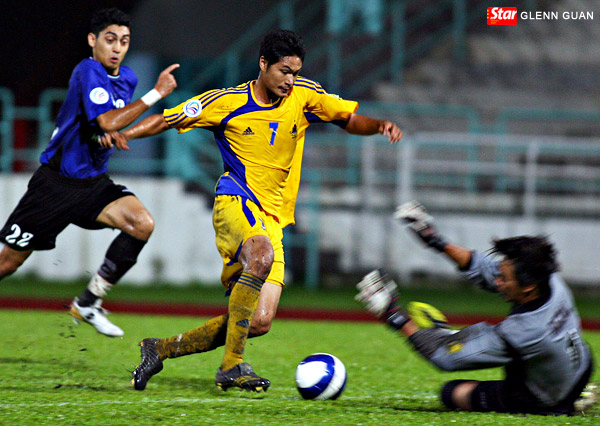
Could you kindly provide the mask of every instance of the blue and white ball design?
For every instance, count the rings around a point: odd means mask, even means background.
[[[337,399],[341,394],[345,387],[347,379],[346,369],[343,363],[336,357],[332,355],[324,353],[316,353],[309,356],[299,363],[295,376],[297,388],[303,398],[310,400],[314,399],[317,400]]]

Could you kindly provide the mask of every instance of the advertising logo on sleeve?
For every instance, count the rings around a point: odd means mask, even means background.
[[[93,88],[90,92],[89,96],[91,101],[96,104],[100,105],[104,104],[108,102],[110,97],[108,93],[104,88],[100,87]]]
[[[517,25],[517,7],[491,7],[487,9],[487,25]]]
[[[183,113],[188,117],[192,118],[197,117],[201,114],[202,110],[202,105],[200,101],[195,99],[187,102],[183,107]]]

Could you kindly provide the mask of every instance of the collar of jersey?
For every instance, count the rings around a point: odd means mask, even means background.
[[[510,315],[515,314],[519,314],[534,311],[538,309],[546,303],[550,299],[551,295],[551,290],[548,292],[543,294],[539,297],[531,301],[521,304],[515,304],[511,310]]]
[[[118,75],[114,76],[110,75],[107,71],[106,73],[109,79],[119,79],[120,77],[120,73]],[[89,59],[93,60],[99,63],[99,62],[95,60],[91,55],[89,58]],[[120,71],[120,69],[118,70]],[[105,70],[106,72],[106,69]]]
[[[281,103],[283,98],[278,99],[276,102],[267,104],[260,102],[255,95],[254,90],[254,84],[258,80],[252,80],[249,85],[250,87],[250,93],[253,100],[259,107],[263,107],[268,108],[276,106],[280,103]]]

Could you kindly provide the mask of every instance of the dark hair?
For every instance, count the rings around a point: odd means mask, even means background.
[[[508,259],[514,262],[516,279],[521,287],[525,287],[536,282],[542,292],[549,290],[549,279],[550,275],[559,269],[556,259],[556,252],[553,246],[545,236],[519,236],[510,238],[493,240],[493,246],[492,253],[499,253],[503,255]]]
[[[129,15],[116,8],[108,8],[97,11],[92,17],[90,25],[90,32],[98,36],[100,32],[109,26],[114,24],[115,25],[130,27],[131,21]]]
[[[305,55],[305,48],[302,38],[294,32],[289,30],[278,29],[268,33],[263,39],[261,43],[259,57],[264,57],[266,61],[269,65],[279,62],[283,57],[290,56],[298,56],[303,62]]]

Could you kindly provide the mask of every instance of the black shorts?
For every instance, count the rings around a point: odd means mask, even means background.
[[[593,367],[592,361],[585,372],[569,394],[559,403],[551,407],[543,405],[524,385],[512,384],[508,380],[496,381],[481,381],[474,389],[471,395],[471,402],[473,411],[480,411],[487,412],[492,411],[506,413],[524,413],[544,415],[572,415],[574,412],[574,402],[578,398],[590,379]]]
[[[56,237],[71,223],[85,229],[101,229],[106,226],[95,221],[105,207],[113,201],[126,196],[135,195],[124,186],[116,184],[105,174],[89,179],[77,179],[65,177],[46,165],[42,165],[36,171],[28,183],[28,189],[10,216],[0,232],[0,241],[13,249],[21,251],[30,250],[49,250],[55,247]]]

